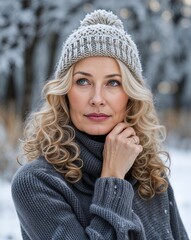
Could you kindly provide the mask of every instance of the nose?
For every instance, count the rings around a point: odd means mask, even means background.
[[[93,106],[104,106],[105,104],[104,95],[102,90],[101,87],[95,87],[93,90],[92,96],[91,96],[90,100],[90,104]]]

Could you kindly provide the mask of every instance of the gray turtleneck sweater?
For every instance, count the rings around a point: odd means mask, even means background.
[[[79,182],[72,184],[65,181],[62,175],[55,170],[53,166],[42,157],[27,164],[20,168],[13,178],[12,185],[12,194],[13,198],[20,222],[23,240],[89,240],[129,240],[189,240],[179,215],[174,196],[173,191],[170,185],[167,191],[147,201],[140,198],[137,192],[135,179],[124,180],[115,178],[100,178],[102,166],[102,153],[104,143],[98,142],[91,139],[81,132],[76,132],[76,140],[81,149],[81,158],[84,162],[83,173],[83,177]]]

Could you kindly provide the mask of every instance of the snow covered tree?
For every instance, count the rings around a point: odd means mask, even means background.
[[[112,11],[121,17],[126,29],[130,33],[137,44],[139,49],[146,80],[153,90],[155,97],[160,108],[169,107],[177,108],[190,107],[191,103],[191,50],[190,46],[191,36],[191,8],[190,1],[186,0],[121,0],[116,2],[116,0],[107,0],[109,1],[97,0],[88,1],[82,0],[74,0],[70,1],[64,0],[5,0],[7,1],[0,0],[0,101],[5,104],[12,100],[16,102],[16,111],[25,116],[27,111],[35,107],[40,99],[40,92],[44,81],[52,77],[54,72],[55,66],[59,56],[63,42],[71,31],[79,25],[79,20],[83,19],[86,13],[95,9],[102,8]]]

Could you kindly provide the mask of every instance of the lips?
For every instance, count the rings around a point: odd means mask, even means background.
[[[109,115],[101,113],[91,113],[84,116],[91,117],[109,117]]]
[[[95,121],[102,121],[106,120],[111,116],[103,113],[91,113],[86,115],[85,116],[89,119]]]

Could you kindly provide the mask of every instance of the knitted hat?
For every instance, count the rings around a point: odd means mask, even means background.
[[[87,15],[81,23],[80,27],[71,34],[67,39],[63,46],[61,56],[57,66],[56,73],[56,78],[62,78],[64,73],[71,65],[84,58],[92,56],[106,56],[115,58],[121,61],[128,66],[129,70],[130,70],[136,79],[142,79],[142,69],[137,48],[135,44],[132,40],[130,35],[124,31],[123,23],[119,20],[117,16],[110,11],[100,10],[95,10],[95,11]]]

